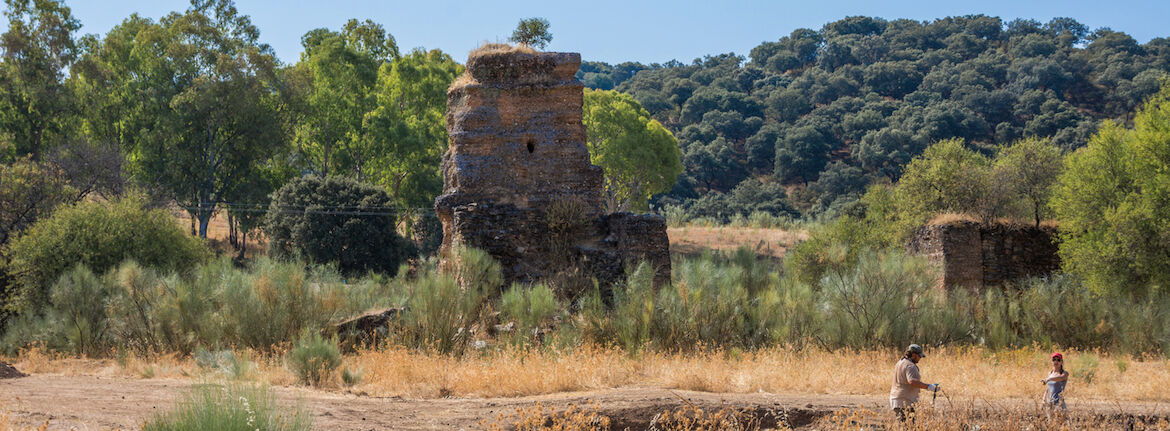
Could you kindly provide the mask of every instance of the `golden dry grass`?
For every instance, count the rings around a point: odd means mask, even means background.
[[[469,59],[480,56],[492,54],[504,54],[515,53],[534,54],[539,52],[528,45],[513,45],[505,43],[494,43],[485,41],[478,47],[469,53]]]
[[[1038,406],[1024,406],[978,405],[969,402],[961,404],[935,408],[927,406],[918,409],[911,420],[900,424],[888,410],[876,411],[865,409],[842,409],[818,421],[815,428],[820,430],[898,429],[910,431],[1015,431],[1019,430],[1042,431],[1092,430],[1105,429],[1154,430],[1170,430],[1170,424],[1165,417],[1141,417],[1124,415],[1119,412],[1112,414],[1072,413],[1050,411]]]
[[[889,391],[891,369],[897,357],[896,351],[824,351],[815,349],[797,350],[780,348],[741,353],[718,350],[684,354],[648,352],[635,357],[620,349],[585,347],[560,352],[551,350],[500,351],[456,357],[398,347],[390,347],[346,356],[342,368],[362,372],[362,379],[346,390],[376,396],[433,397],[508,397],[631,386],[644,386],[726,393],[751,393],[756,392],[840,395],[883,395]],[[979,348],[933,348],[920,365],[925,381],[942,383],[945,393],[954,400],[1039,399],[1044,388],[1039,382],[1046,375],[1049,351],[1031,348],[995,352]],[[1065,353],[1072,376],[1067,392],[1070,402],[1167,401],[1165,388],[1170,387],[1170,361],[1160,357],[1140,358],[1074,351]],[[24,372],[49,374],[196,379],[218,371],[198,368],[192,360],[169,356],[96,360],[52,355],[34,348],[9,361]],[[296,385],[296,376],[285,367],[283,356],[236,353],[254,364],[248,378],[279,386]],[[344,390],[337,376],[323,386],[328,390]]]
[[[964,213],[943,213],[935,216],[926,223],[929,225],[944,225],[953,223],[966,222],[981,223],[982,219],[975,215]],[[1006,218],[997,218],[995,223],[1011,226],[1030,226],[1034,225],[1034,221],[1030,220],[1018,220]],[[1042,220],[1040,225],[1048,227],[1058,227],[1058,223],[1053,220]]]
[[[749,246],[759,254],[782,258],[787,250],[793,245],[807,239],[808,235],[807,231],[792,231],[780,229],[740,227],[718,227],[687,226],[668,228],[671,250],[676,253],[695,254],[707,249],[725,251],[734,250],[745,245]]]

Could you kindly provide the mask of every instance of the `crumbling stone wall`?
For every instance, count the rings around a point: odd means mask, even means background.
[[[993,223],[988,224],[971,221],[954,221],[937,224],[928,224],[918,229],[906,246],[908,252],[925,256],[940,267],[942,274],[940,282],[945,288],[963,287],[975,289],[999,285],[1031,276],[1043,276],[1058,270],[1060,266],[1056,240],[1057,230],[1049,226],[1036,227]]]
[[[440,252],[446,252],[457,244],[483,249],[501,262],[506,281],[536,282],[576,268],[606,284],[620,279],[629,264],[645,261],[654,266],[657,283],[669,282],[670,262],[665,220],[661,216],[623,213],[602,214],[603,170],[590,163],[582,117],[583,85],[573,77],[581,64],[579,53],[530,53],[506,51],[474,54],[467,61],[467,72],[448,91],[447,124],[450,143],[441,163],[445,189],[434,205],[445,234]]]

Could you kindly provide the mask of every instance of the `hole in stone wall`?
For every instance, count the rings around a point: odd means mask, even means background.
[[[533,153],[535,149],[535,143],[533,140],[529,139],[527,142],[526,147],[527,145],[527,150],[529,153]]]

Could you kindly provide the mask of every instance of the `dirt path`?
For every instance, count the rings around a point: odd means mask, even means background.
[[[772,414],[769,423],[783,417],[794,426],[804,426],[816,418],[844,407],[881,408],[885,401],[882,397],[841,395],[755,394],[720,394],[650,388],[626,388],[514,398],[458,399],[426,399],[376,398],[299,388],[277,388],[273,391],[282,402],[301,403],[313,413],[315,429],[330,430],[478,430],[481,419],[495,419],[500,412],[510,413],[518,407],[529,407],[537,402],[554,409],[562,409],[572,405],[599,405],[602,412],[614,420],[614,429],[641,429],[654,415],[668,409],[678,408],[684,401],[708,408],[731,406]],[[192,386],[190,381],[153,379],[137,380],[88,376],[63,376],[38,375],[19,379],[0,380],[0,400],[14,422],[37,427],[48,421],[48,430],[138,429],[143,421],[173,405],[177,396]],[[1081,405],[1073,408],[1114,412],[1122,409],[1131,414],[1163,415],[1170,412],[1170,403],[1128,403],[1124,405]]]

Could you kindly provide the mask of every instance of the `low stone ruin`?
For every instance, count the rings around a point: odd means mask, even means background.
[[[942,223],[930,223],[917,229],[906,248],[909,253],[923,255],[941,268],[941,285],[948,289],[959,287],[980,290],[987,287],[1000,285],[1032,276],[1045,276],[1060,269],[1060,261],[1057,251],[1057,230],[1050,226],[1017,225],[959,220]]]
[[[450,145],[442,160],[443,192],[434,205],[443,227],[442,255],[459,244],[484,250],[501,263],[504,276],[507,282],[538,282],[574,270],[607,285],[621,279],[629,265],[645,261],[654,267],[656,283],[668,283],[671,269],[665,219],[655,215],[621,213],[603,214],[603,170],[590,162],[582,116],[583,86],[574,76],[580,65],[579,53],[536,53],[505,49],[471,54],[465,74],[448,89],[447,124]]]

